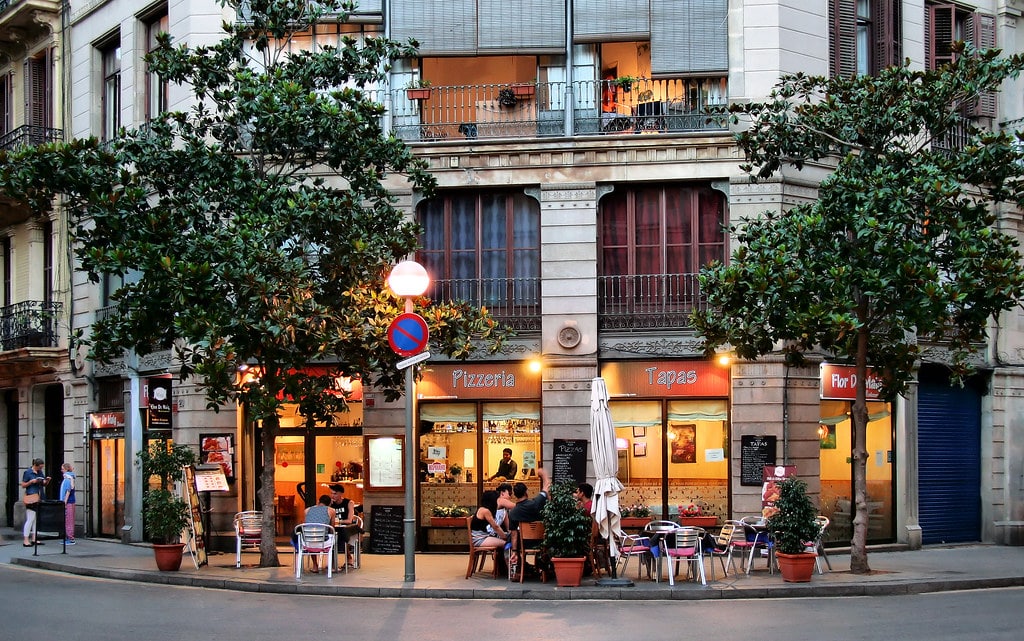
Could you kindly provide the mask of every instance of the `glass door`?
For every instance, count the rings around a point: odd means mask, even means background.
[[[119,529],[124,520],[124,483],[123,472],[125,463],[123,438],[95,439],[93,456],[95,465],[93,476],[96,480],[94,487],[93,531],[96,536],[107,537],[116,537],[120,534]]]

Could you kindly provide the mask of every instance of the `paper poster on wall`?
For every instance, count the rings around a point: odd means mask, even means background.
[[[725,460],[725,454],[723,448],[714,448],[710,449],[705,449],[705,462],[720,462]]]
[[[404,438],[400,436],[365,436],[366,468],[365,476],[369,489],[386,490],[401,490],[403,486],[403,448]]]
[[[523,470],[534,469],[537,467],[537,459],[535,451],[523,451]]]
[[[447,448],[443,446],[428,446],[427,458],[432,459],[443,459],[447,458],[446,451]]]

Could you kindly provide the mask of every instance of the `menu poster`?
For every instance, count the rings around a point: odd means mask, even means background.
[[[235,478],[234,465],[234,435],[229,433],[223,434],[200,434],[200,441],[201,451],[200,464],[215,464],[219,466],[228,482],[233,482]]]
[[[742,435],[741,440],[741,486],[760,486],[763,481],[763,470],[766,465],[776,465],[776,437],[772,435]]]
[[[370,531],[369,552],[373,554],[404,554],[404,506],[390,505],[375,505],[371,506],[369,530]]]
[[[586,481],[586,465],[588,441],[577,439],[554,439],[553,450],[553,465],[552,482],[556,483],[567,480],[578,483]]]
[[[762,499],[762,517],[769,518],[776,512],[775,505],[775,501],[780,497],[780,490],[777,484],[788,477],[796,475],[796,465],[779,465],[777,466],[766,466],[763,468]]]
[[[404,436],[366,436],[364,449],[366,455],[365,479],[368,489],[400,491],[404,489],[403,476],[404,446]]]

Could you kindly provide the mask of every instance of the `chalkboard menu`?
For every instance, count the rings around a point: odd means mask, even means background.
[[[552,479],[553,483],[569,480],[579,483],[586,481],[586,462],[588,441],[576,439],[554,439]]]
[[[375,554],[404,554],[404,506],[394,505],[371,505],[369,552]]]
[[[741,486],[761,486],[763,479],[764,466],[776,464],[776,437],[769,435],[743,435],[741,439]]]

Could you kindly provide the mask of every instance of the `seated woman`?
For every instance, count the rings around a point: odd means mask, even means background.
[[[472,517],[470,527],[474,547],[495,547],[504,548],[507,537],[507,532],[501,523],[495,517],[497,510],[498,492],[492,490],[483,492],[480,506]]]

